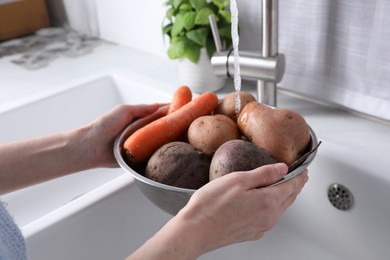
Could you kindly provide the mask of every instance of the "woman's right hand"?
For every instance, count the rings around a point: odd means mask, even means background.
[[[186,206],[174,217],[152,238],[132,256],[142,256],[148,259],[195,259],[203,254],[227,245],[250,240],[258,240],[277,223],[280,216],[294,201],[308,179],[307,170],[288,181],[275,186],[269,186],[282,178],[287,172],[287,166],[281,162],[276,164],[263,166],[247,172],[234,172],[214,180],[210,182],[195,192]]]
[[[211,182],[200,189],[194,194],[186,207],[179,214],[179,216],[193,223],[197,223],[197,229],[202,230],[198,232],[202,237],[203,245],[203,249],[199,248],[202,252],[207,252],[226,245],[251,240],[258,240],[270,229],[274,226],[281,215],[294,201],[308,179],[307,170],[298,176],[286,182],[272,187],[267,187],[283,177],[287,172],[287,166],[281,163],[260,167],[248,172],[238,172],[232,173]]]

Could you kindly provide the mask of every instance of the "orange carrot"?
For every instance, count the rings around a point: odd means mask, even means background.
[[[175,111],[181,107],[188,103],[192,100],[192,93],[189,87],[187,86],[180,86],[175,92],[173,96],[172,100],[169,107],[168,114],[169,114]]]
[[[149,115],[138,119],[129,124],[123,131],[122,135],[126,138],[127,138],[132,134],[139,129],[152,122],[162,117],[166,116],[169,109],[169,105],[166,105],[161,107],[156,111]]]
[[[209,114],[213,111],[218,104],[218,98],[216,94],[212,92],[206,92],[204,93],[174,112],[156,120],[139,129],[127,138],[123,146],[127,157],[131,163],[139,163],[146,160],[160,147],[165,144],[179,139],[193,121],[198,117]]]

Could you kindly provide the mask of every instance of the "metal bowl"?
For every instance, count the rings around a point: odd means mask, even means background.
[[[192,195],[197,190],[191,189],[181,188],[163,184],[150,179],[137,172],[137,170],[130,167],[124,154],[123,145],[125,141],[135,130],[134,125],[137,121],[131,124],[118,135],[114,143],[114,154],[117,161],[120,166],[125,172],[130,174],[134,178],[137,185],[147,198],[162,210],[172,215],[176,215],[187,203]],[[316,154],[316,150],[308,156],[302,163],[289,173],[282,179],[273,185],[276,185],[286,181],[300,174],[304,169],[308,167],[313,160]],[[309,126],[311,139],[309,146],[307,150],[309,151],[317,147],[318,141],[314,132]]]

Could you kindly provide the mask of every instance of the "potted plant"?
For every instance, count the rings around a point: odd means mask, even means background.
[[[168,36],[169,40],[169,47],[166,53],[170,59],[179,59],[179,75],[182,83],[187,85],[197,92],[201,92],[209,90],[216,90],[220,88],[224,85],[224,79],[218,78],[213,74],[210,62],[211,57],[215,53],[216,49],[209,22],[209,15],[214,14],[222,42],[226,47],[230,47],[232,42],[231,35],[231,13],[225,8],[230,5],[230,0],[167,0],[164,4],[167,8],[163,23],[162,33]],[[209,87],[206,89],[202,88]]]

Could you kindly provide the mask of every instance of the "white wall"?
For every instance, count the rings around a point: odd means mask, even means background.
[[[84,10],[87,9],[96,8],[98,30],[101,38],[126,46],[161,56],[166,57],[166,53],[167,45],[164,41],[161,30],[162,23],[166,8],[163,6],[164,0],[150,0],[146,1],[124,0],[63,0],[65,5],[71,27],[85,33],[89,27],[94,27],[95,21],[87,21],[91,18],[85,15],[87,13],[91,14],[95,10]],[[240,48],[261,50],[261,0],[239,0],[238,3],[241,28],[241,35]],[[91,2],[95,1],[95,7]]]
[[[103,39],[110,40],[123,45],[162,56],[166,58],[166,51],[167,47],[163,39],[161,31],[162,23],[166,8],[163,6],[164,0],[149,0],[145,1],[125,0],[95,0],[98,15],[100,35]],[[238,3],[241,28],[241,47],[245,49],[252,49],[261,50],[261,0],[239,0]],[[69,2],[75,0],[65,0]]]
[[[390,11],[390,2],[386,0],[358,0],[354,1],[344,0],[335,1],[327,0],[320,0],[309,2],[302,0],[280,0],[279,50],[287,56],[287,64],[285,76],[280,86],[313,98],[331,102],[365,113],[386,119],[390,121],[390,93],[389,89],[390,75],[389,46],[390,30],[386,29],[390,19],[386,14]],[[165,13],[164,0],[146,0],[142,1],[128,0],[63,0],[84,2],[96,1],[96,5],[100,35],[104,39],[167,58],[166,51],[161,31],[162,21]],[[261,50],[261,0],[238,0],[240,31],[240,50]]]
[[[139,1],[131,0],[96,0],[96,6],[98,15],[100,35],[104,39],[113,41],[120,44],[144,51],[166,57],[166,48],[164,44],[161,29],[162,21],[165,14],[165,9],[163,5],[164,1],[158,0]]]

